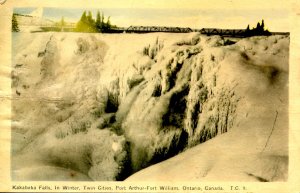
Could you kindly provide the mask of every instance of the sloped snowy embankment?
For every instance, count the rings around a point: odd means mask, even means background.
[[[208,180],[250,180],[267,181],[286,180],[288,163],[288,57],[289,37],[282,36],[256,37],[240,40],[236,43],[216,36],[208,37],[194,33],[188,34],[166,34],[162,33],[144,34],[120,34],[114,35],[67,33],[18,33],[14,34],[12,83],[13,95],[12,154],[12,178],[18,180],[122,180],[135,172],[128,180],[174,179],[187,180],[195,179]]]

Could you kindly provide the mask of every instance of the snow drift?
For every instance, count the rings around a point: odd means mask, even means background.
[[[285,36],[255,37],[242,39],[225,39],[218,36],[207,37],[197,33],[183,34],[154,33],[150,34],[114,34],[46,33],[15,33],[13,37],[13,62],[12,81],[13,97],[12,110],[13,114],[12,135],[12,179],[17,180],[123,180],[132,174],[128,180],[176,179],[181,180],[199,179],[208,180],[247,180],[270,181],[286,180],[288,163],[288,65],[289,37]],[[179,174],[184,169],[185,175]]]

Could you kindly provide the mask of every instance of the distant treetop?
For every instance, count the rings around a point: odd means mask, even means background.
[[[272,34],[268,31],[270,30],[265,29],[265,26],[263,18],[261,22],[262,23],[258,22],[256,27],[251,29],[250,28],[249,24],[246,29],[245,35],[248,36],[264,35],[270,35]]]
[[[111,25],[110,21],[110,17],[107,18],[106,21],[103,13],[101,14],[99,10],[97,11],[96,20],[94,19],[93,18],[91,11],[88,11],[88,15],[86,11],[84,11],[80,19],[77,23],[75,31],[80,32],[88,32],[92,33],[99,32],[109,32],[109,30],[113,27],[117,27],[113,25]]]

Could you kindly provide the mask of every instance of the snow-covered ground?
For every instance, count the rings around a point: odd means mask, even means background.
[[[12,176],[14,180],[123,180],[129,176],[128,180],[218,180],[255,181],[287,181],[288,171],[288,77],[289,36],[254,37],[231,41],[217,36],[206,37],[197,33],[181,34],[156,33],[144,34],[92,34],[70,33],[13,33],[13,63],[12,82],[13,96],[12,111],[13,115],[12,134]]]

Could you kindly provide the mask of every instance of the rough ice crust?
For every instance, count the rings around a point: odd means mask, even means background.
[[[14,36],[12,83],[13,96],[12,155],[12,179],[24,180],[122,180],[135,172],[179,154],[175,157],[162,163],[167,168],[163,180],[171,176],[176,177],[176,167],[184,167],[184,162],[175,167],[172,160],[185,158],[189,167],[193,158],[198,162],[193,162],[198,171],[181,178],[222,180],[227,171],[217,169],[227,166],[237,172],[232,179],[256,180],[263,179],[267,181],[284,180],[287,175],[287,137],[288,129],[287,114],[288,94],[287,90],[289,38],[284,36],[256,37],[230,41],[217,36],[207,37],[195,33],[187,34],[120,34],[112,35],[69,33],[19,33]],[[155,173],[150,167],[128,179],[151,179],[163,172]],[[280,174],[261,172],[272,167],[277,167]],[[250,158],[242,163],[244,152],[249,152]],[[232,153],[230,158],[222,154],[227,151]],[[235,168],[249,168],[241,173]],[[260,167],[254,168],[256,162],[260,163]],[[236,162],[236,167],[227,165]],[[50,173],[47,167],[53,168]],[[43,171],[43,175],[37,174]],[[201,168],[197,167],[201,163]]]

